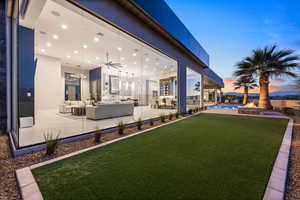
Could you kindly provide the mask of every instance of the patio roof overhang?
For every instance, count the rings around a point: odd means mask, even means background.
[[[222,78],[221,78],[214,72],[209,68],[206,68],[203,70],[204,74],[204,89],[219,89],[224,88],[224,83]]]
[[[176,15],[166,3],[165,1],[156,1],[155,3],[141,0],[132,0],[125,3],[122,1],[118,1],[124,6],[128,8],[137,15],[154,28],[160,32],[164,35],[175,44],[196,60],[199,64],[203,67],[205,75],[208,78],[207,83],[207,87],[219,88],[223,88],[224,84],[222,78],[220,77],[214,72],[209,68],[209,55],[201,45],[194,37]],[[164,12],[160,12],[163,8]],[[138,12],[138,10],[142,12]]]

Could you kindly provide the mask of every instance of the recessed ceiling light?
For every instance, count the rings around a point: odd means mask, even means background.
[[[166,68],[167,68],[167,65],[163,66]]]
[[[134,62],[134,64],[137,64],[137,62]]]
[[[49,42],[47,42],[46,45],[47,47],[51,47],[53,45]]]
[[[87,63],[91,63],[90,59],[89,61],[88,59]]]
[[[125,60],[125,58],[123,57],[121,57],[121,60]]]
[[[104,34],[100,32],[98,32],[97,35],[100,36],[104,36]]]
[[[122,48],[120,47],[116,48],[119,50],[117,51],[122,51]]]
[[[87,45],[83,45],[83,48],[87,49],[85,48],[89,47]]]
[[[134,49],[134,53],[131,55],[136,56],[137,55],[138,49]]]
[[[96,57],[96,60],[99,60],[99,57]]]
[[[59,38],[58,35],[54,34],[53,37],[53,39],[58,39]]]
[[[157,65],[159,65],[158,61],[156,64]]]
[[[43,35],[47,35],[47,33],[43,31],[39,31],[40,34]]]
[[[68,29],[68,26],[64,24],[63,25],[62,23],[61,28],[65,30]]]
[[[44,53],[45,53],[45,49],[41,49],[41,52]]]
[[[69,55],[67,55],[68,60],[70,58],[72,57]]]
[[[59,17],[60,15],[60,13],[56,11],[51,11],[51,13],[55,16]]]
[[[99,38],[98,37],[94,37],[94,41],[97,42],[99,41]]]
[[[72,53],[76,54],[80,53],[76,50]]]
[[[149,60],[149,58],[144,59],[148,62]]]

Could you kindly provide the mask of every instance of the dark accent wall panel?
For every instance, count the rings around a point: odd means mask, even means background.
[[[5,18],[6,20],[5,13],[5,1],[0,1],[0,130],[4,131],[5,130],[6,130],[7,119],[6,104],[6,27]]]
[[[97,101],[100,101],[101,99],[101,68],[99,67],[94,69],[93,69],[89,71],[90,84],[90,90],[91,98]]]
[[[18,32],[19,34],[19,73],[18,77],[19,91],[19,117],[34,117],[34,77],[35,71],[34,48],[34,30],[25,27],[19,26]]]

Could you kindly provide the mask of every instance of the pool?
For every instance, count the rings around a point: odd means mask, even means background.
[[[208,109],[236,109],[244,105],[211,105],[206,107],[210,108]]]

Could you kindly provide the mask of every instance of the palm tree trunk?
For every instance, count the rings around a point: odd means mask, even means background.
[[[260,91],[259,99],[259,103],[258,107],[266,109],[272,109],[272,106],[269,99],[269,77],[265,76],[261,76],[263,77],[260,77],[259,81]]]
[[[243,104],[247,104],[248,102],[248,87],[246,86],[244,86],[244,91],[243,100]]]

